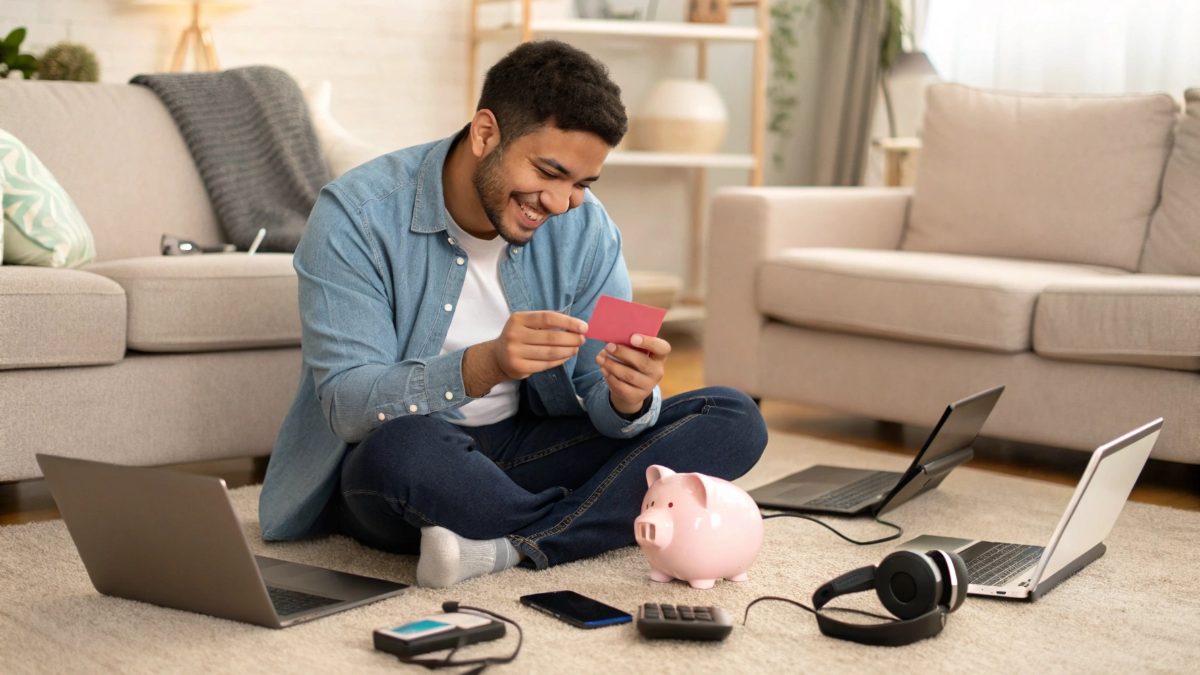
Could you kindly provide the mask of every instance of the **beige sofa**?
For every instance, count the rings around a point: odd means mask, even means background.
[[[1166,422],[1153,457],[1200,464],[1200,90],[1189,90],[1185,116],[1167,95],[1112,97],[1046,97],[1007,95],[941,83],[929,88],[923,147],[914,190],[878,188],[739,188],[720,191],[712,207],[704,351],[705,381],[740,387],[757,397],[784,399],[885,420],[930,426],[948,401],[1001,382],[1008,388],[983,431],[987,436],[1085,450],[1160,415]]]
[[[199,174],[167,111],[149,90],[135,86],[0,80],[0,127],[16,135],[38,155],[78,205],[94,234],[98,260],[78,271],[0,265],[0,482],[40,476],[33,454],[45,452],[139,464],[179,463],[268,453],[295,389],[301,363],[296,281],[289,254],[235,254],[165,257],[158,252],[163,233],[215,244],[222,238]]]

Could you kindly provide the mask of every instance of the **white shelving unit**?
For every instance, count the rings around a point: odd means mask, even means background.
[[[708,44],[713,43],[743,43],[754,49],[752,74],[750,148],[744,153],[698,154],[618,150],[610,154],[605,166],[671,167],[692,171],[691,205],[687,276],[683,285],[683,302],[669,310],[667,321],[695,321],[704,317],[700,284],[704,247],[702,226],[707,205],[705,182],[707,169],[740,169],[749,171],[749,185],[762,185],[765,148],[765,107],[769,0],[730,0],[731,9],[748,8],[755,12],[755,26],[734,26],[725,24],[591,19],[539,20],[533,16],[532,0],[521,0],[520,20],[511,25],[483,28],[478,24],[480,6],[496,2],[511,3],[515,0],[472,0],[470,14],[468,101],[472,113],[477,94],[478,53],[481,42],[496,40],[527,41],[540,37],[597,42],[650,40],[695,44],[697,53],[696,76],[704,80],[708,75]]]

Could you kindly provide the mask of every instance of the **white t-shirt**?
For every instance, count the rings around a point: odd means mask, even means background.
[[[448,232],[467,254],[463,262],[467,267],[464,283],[441,353],[444,354],[497,338],[511,314],[501,286],[499,274],[499,262],[509,246],[499,235],[491,240],[479,239],[465,232],[447,216]],[[518,381],[507,380],[494,386],[486,396],[441,414],[446,420],[462,426],[483,426],[509,418],[517,413],[519,405]]]

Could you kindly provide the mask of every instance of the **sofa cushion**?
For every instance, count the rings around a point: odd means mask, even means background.
[[[26,145],[10,133],[0,129],[0,203],[3,207],[3,228],[7,237],[7,246],[2,248],[3,255],[10,263],[51,267],[77,267],[92,261],[95,256],[94,240],[90,229],[74,203],[48,169]]]
[[[0,127],[16,135],[44,162],[76,204],[94,233],[98,261],[158,254],[161,235],[170,234],[207,244],[221,242],[221,232],[197,168],[176,125],[159,99],[145,87],[122,84],[9,80],[0,80]]]
[[[0,369],[33,368],[112,364],[122,359],[126,345],[126,306],[124,292],[119,285],[104,277],[77,270],[7,265],[0,268]]]
[[[89,266],[88,271],[110,278],[123,287],[128,298],[128,344],[130,349],[151,352],[209,351],[259,347],[299,345],[300,339],[297,281],[290,254],[261,254],[252,256],[235,254],[145,257],[99,263]]]
[[[1147,273],[1200,275],[1200,87],[1185,92],[1186,112],[1176,130],[1174,146],[1163,179],[1161,201],[1153,217],[1140,270]]]
[[[1038,302],[1033,333],[1033,348],[1039,355],[1069,360],[1134,365],[1190,371],[1200,370],[1200,278],[1136,274],[1113,278],[1093,279],[1053,284],[1044,290]]]
[[[1165,94],[1118,96],[1022,96],[982,91],[951,84],[939,84],[928,88],[923,144],[910,219],[902,249],[1071,262],[1137,270],[1151,215],[1158,201],[1160,183],[1170,148],[1177,109],[1175,101]]]
[[[761,264],[756,295],[761,313],[797,325],[930,343],[1009,353],[1029,350],[1034,306],[1041,290],[1050,283],[1123,274],[1110,268],[943,254],[859,249],[804,248],[787,250]]]

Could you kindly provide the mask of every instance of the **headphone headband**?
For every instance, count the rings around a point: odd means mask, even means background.
[[[937,635],[944,627],[948,613],[957,609],[965,596],[967,583],[965,566],[956,554],[938,550],[920,554],[908,551],[898,551],[889,555],[877,566],[861,567],[845,573],[821,585],[814,593],[812,598],[819,629],[828,636],[865,644],[883,646],[900,646]],[[847,623],[833,618],[819,611],[837,596],[875,589],[880,600],[898,620],[880,624]]]

